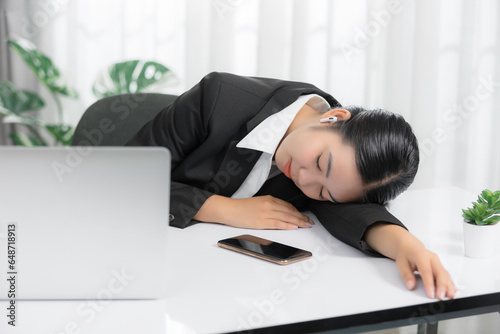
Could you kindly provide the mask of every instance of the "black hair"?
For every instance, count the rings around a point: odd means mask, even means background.
[[[356,164],[364,186],[363,195],[361,201],[367,203],[376,203],[384,205],[406,190],[413,182],[418,169],[419,161],[419,152],[417,139],[410,126],[401,115],[382,109],[376,109],[368,110],[358,106],[340,107],[352,113],[349,119],[332,124],[332,128],[339,132],[345,144],[350,144],[355,149]]]

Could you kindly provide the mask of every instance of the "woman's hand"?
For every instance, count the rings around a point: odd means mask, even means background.
[[[423,281],[427,295],[431,298],[437,298],[442,300],[446,297],[453,299],[457,290],[448,272],[442,265],[437,255],[422,246],[409,244],[402,246],[396,257],[396,264],[406,286],[409,290],[413,290],[416,285],[416,278],[414,272],[418,272]]]
[[[431,298],[435,298],[442,299],[446,297],[453,299],[457,290],[447,270],[444,268],[436,254],[426,249],[420,241],[406,230],[400,226],[389,224],[379,223],[370,228],[365,235],[365,240],[369,246],[378,252],[394,260],[406,286],[409,290],[413,290],[416,285],[416,278],[414,272],[417,271],[422,279],[427,295]]]
[[[242,199],[236,199],[215,195],[207,199],[194,218],[199,221],[220,223],[234,227],[256,229],[296,229],[299,227],[307,228],[312,226],[313,222],[309,217],[299,212],[294,206],[287,202],[269,195]]]

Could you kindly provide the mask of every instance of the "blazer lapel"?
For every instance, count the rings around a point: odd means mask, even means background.
[[[246,149],[237,148],[236,146],[240,140],[235,141],[231,141],[228,149],[224,157],[216,174],[212,175],[212,181],[218,186],[220,194],[224,196],[231,196],[240,186],[244,181],[263,152]]]

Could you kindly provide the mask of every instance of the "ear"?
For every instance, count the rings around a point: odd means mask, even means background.
[[[321,118],[325,118],[334,116],[338,118],[337,119],[341,121],[349,119],[351,117],[351,113],[347,110],[343,109],[332,109],[321,115]]]

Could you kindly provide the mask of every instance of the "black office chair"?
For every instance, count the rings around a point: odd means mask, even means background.
[[[139,129],[165,107],[171,103],[177,96],[173,95],[154,93],[140,93],[136,94],[126,94],[108,97],[102,99],[97,101],[88,108],[82,116],[75,130],[72,142],[72,146],[122,146],[126,144]]]

